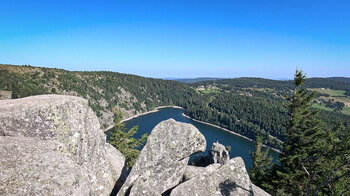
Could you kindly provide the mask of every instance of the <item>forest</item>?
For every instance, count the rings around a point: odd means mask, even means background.
[[[19,98],[33,95],[48,94],[59,94],[79,96],[88,100],[91,107],[99,118],[101,124],[105,127],[107,122],[113,123],[113,113],[118,109],[125,109],[126,111],[141,112],[145,112],[153,109],[158,106],[169,105],[191,105],[193,100],[199,100],[199,96],[190,86],[176,81],[147,78],[129,74],[124,74],[104,71],[100,72],[73,72],[60,69],[44,68],[26,66],[0,65],[0,91],[12,91],[12,98]],[[104,113],[110,113],[111,119],[104,119]]]
[[[264,144],[281,149],[287,135],[285,128],[288,122],[288,112],[286,106],[286,97],[292,93],[294,86],[293,81],[281,81],[258,78],[238,78],[232,79],[205,81],[190,84],[203,98],[199,101],[195,102],[186,109],[185,113],[193,118],[220,126],[229,129],[253,139],[259,136]],[[349,108],[342,101],[346,103],[350,101],[350,98],[346,94],[350,86],[350,82],[348,78],[311,78],[306,80],[303,86],[311,92],[315,90],[315,100],[312,109],[315,110],[320,109],[319,116],[322,122],[322,126],[327,129],[340,125],[345,130],[350,128],[350,116],[345,112],[344,108]],[[327,90],[327,88],[332,88],[332,90]]]
[[[228,129],[253,139],[260,136],[264,144],[281,149],[287,135],[285,126],[288,121],[288,114],[285,97],[293,92],[293,81],[281,81],[258,78],[215,79],[191,83],[186,83],[175,81],[141,77],[135,75],[104,71],[98,72],[73,72],[60,69],[44,68],[28,66],[0,65],[0,91],[12,91],[12,98],[19,98],[33,95],[46,94],[62,94],[79,96],[89,100],[89,104],[98,117],[104,128],[109,121],[113,122],[113,116],[109,120],[105,116],[106,112],[112,114],[122,108],[128,111],[143,112],[151,110],[158,106],[175,105],[183,107],[187,115],[195,119],[211,123]],[[330,87],[344,93],[339,96],[332,97],[320,91],[315,95],[320,102],[318,106],[323,106],[328,110],[321,110],[319,115],[325,129],[340,124],[343,129],[350,129],[350,116],[341,112],[346,106],[340,101],[348,99],[348,95],[350,83],[348,78],[329,78],[325,79],[311,78],[306,81],[304,87],[309,88],[325,88]]]

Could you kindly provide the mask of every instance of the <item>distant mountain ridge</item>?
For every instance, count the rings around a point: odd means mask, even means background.
[[[224,79],[225,78],[205,77],[200,77],[198,78],[172,78],[174,79],[168,78],[171,80],[173,80],[185,83],[193,83],[205,81],[212,81]]]
[[[326,79],[337,81],[337,82],[348,83],[350,84],[350,78],[348,77],[326,77]]]
[[[275,79],[262,78],[254,77],[249,77],[227,78],[210,77],[188,78],[174,78],[168,77],[163,79],[177,81],[179,82],[192,84],[199,83],[207,84],[212,83],[232,83],[230,84],[237,83],[239,86],[244,80],[249,82],[249,83],[253,84],[252,81],[255,81],[257,86],[262,85],[260,84],[266,85],[266,83],[270,83],[274,86],[284,84],[283,87],[293,87],[293,80],[285,78]],[[338,90],[350,90],[350,77],[313,77],[308,79],[304,85],[308,88],[328,88]]]

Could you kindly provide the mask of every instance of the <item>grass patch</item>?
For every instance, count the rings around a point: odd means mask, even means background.
[[[332,111],[330,112],[334,111],[334,109],[327,107],[323,104],[322,105],[318,104],[312,104],[312,107],[315,108],[322,110],[328,111]],[[346,106],[341,110],[341,112],[342,114],[350,116],[350,107]]]
[[[350,117],[350,107],[345,106],[341,112],[346,115],[349,115]]]
[[[312,107],[315,108],[322,110],[331,111],[333,111],[333,109],[325,106],[325,105],[316,104],[312,104]]]
[[[198,89],[191,87],[190,88],[194,90],[195,90],[195,92],[199,95],[200,95],[200,91]]]
[[[202,92],[204,94],[217,93],[219,93],[219,91],[211,89],[207,90],[203,90],[199,92]]]
[[[343,90],[335,90],[329,89],[313,88],[308,88],[308,90],[315,91],[320,93],[327,94],[331,96],[339,96],[344,97],[345,95],[345,91]]]

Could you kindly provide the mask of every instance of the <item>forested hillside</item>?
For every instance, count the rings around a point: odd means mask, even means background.
[[[118,110],[122,110],[127,117],[143,112],[151,110],[158,106],[171,105],[177,105],[185,108],[185,113],[193,118],[220,126],[254,139],[260,134],[264,143],[274,147],[280,148],[286,136],[285,126],[288,121],[287,111],[283,104],[286,95],[290,95],[293,91],[293,81],[281,81],[257,78],[244,78],[204,81],[190,84],[174,81],[141,77],[134,75],[111,72],[73,72],[60,69],[45,68],[26,66],[0,65],[0,98],[5,95],[9,95],[13,98],[17,98],[41,94],[48,94],[52,93],[79,96],[87,99],[98,117],[102,126],[106,127],[113,124],[113,115]],[[326,79],[314,78],[307,80],[305,85],[309,90],[316,91],[317,95],[313,105],[314,109],[321,109],[320,116],[326,129],[340,124],[344,127],[350,128],[350,111],[349,84],[347,78],[330,78]]]
[[[210,80],[198,82],[193,84],[194,86],[207,85],[216,85],[224,87],[226,86],[228,89],[237,88],[271,88],[281,90],[293,89],[293,80],[284,81],[258,78],[240,77],[242,78],[227,79],[217,80]],[[340,77],[331,77],[329,78],[309,78],[305,83],[305,88],[329,88],[335,90],[350,90],[350,78]]]
[[[34,95],[55,93],[60,94],[80,96],[89,100],[90,105],[97,115],[100,121],[102,126],[107,127],[113,123],[113,115],[116,109],[120,109],[125,113],[127,117],[143,112],[151,110],[158,106],[167,105],[190,105],[193,99],[198,99],[199,95],[191,88],[188,85],[174,81],[165,80],[141,77],[136,75],[124,74],[113,72],[73,72],[60,69],[43,68],[28,66],[0,65],[0,91],[11,91],[12,98],[19,98]]]
[[[283,147],[281,141],[285,141],[286,137],[286,126],[288,122],[288,113],[284,104],[286,95],[292,94],[293,90],[293,81],[281,81],[258,78],[237,78],[212,81],[204,81],[191,84],[202,97],[201,101],[195,103],[186,109],[186,114],[194,118],[220,126],[229,129],[253,139],[257,136],[261,136],[264,143],[279,148]],[[348,78],[311,78],[306,81],[305,86],[311,91],[316,91],[316,98],[312,106],[315,110],[320,109],[319,117],[323,122],[323,126],[328,129],[341,125],[345,128],[350,128],[350,98],[347,93],[349,88]]]

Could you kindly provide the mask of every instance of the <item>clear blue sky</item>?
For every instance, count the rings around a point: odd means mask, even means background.
[[[27,64],[39,66],[63,68],[70,70],[107,70],[153,77],[197,77],[201,76],[220,77],[228,77],[253,76],[271,78],[291,78],[297,65],[303,69],[309,76],[350,76],[350,1],[294,0],[262,0],[258,1],[208,0],[140,1],[131,0],[121,1],[34,0],[0,0],[0,63],[13,64]]]

